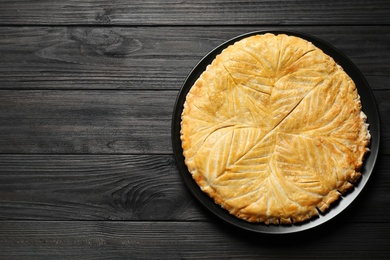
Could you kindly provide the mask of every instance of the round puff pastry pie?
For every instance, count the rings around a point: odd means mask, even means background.
[[[289,224],[305,221],[323,212],[358,180],[361,174],[360,170],[370,139],[366,117],[361,110],[361,103],[354,82],[333,59],[311,43],[298,37],[283,34],[277,35],[268,33],[263,35],[250,36],[239,41],[223,50],[200,76],[187,94],[181,121],[181,134],[182,146],[187,167],[200,188],[224,208],[237,217],[252,222],[260,222],[278,224]]]

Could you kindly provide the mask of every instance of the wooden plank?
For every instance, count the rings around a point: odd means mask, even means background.
[[[107,156],[55,155],[0,155],[0,219],[59,220],[180,220],[205,219],[203,211],[184,186],[178,172],[172,155],[115,155]]]
[[[100,154],[104,153],[117,154],[128,154],[132,153],[145,154],[172,154],[171,135],[171,122],[177,91],[119,91],[115,90],[75,91],[54,91],[48,90],[24,91],[2,90],[0,94],[0,153],[65,153]],[[379,108],[382,124],[381,153],[390,155],[390,122],[390,90],[374,92]]]
[[[70,0],[56,2],[45,0],[35,2],[24,0],[17,1],[2,1],[0,12],[0,24],[98,24],[121,25],[170,25],[174,24],[197,25],[217,25],[221,24],[242,25],[253,25],[276,24],[280,25],[315,24],[390,24],[389,12],[390,8],[389,2],[383,0],[361,1],[345,1],[329,0],[314,3],[310,0],[280,1],[245,1],[240,4],[234,1],[216,0],[181,1],[177,0],[166,1],[148,0],[129,1],[121,0],[110,2],[102,0],[84,0],[75,2]]]
[[[0,155],[0,220],[130,220],[211,221],[217,221],[215,217],[202,206],[190,193],[181,178],[172,155],[21,155]],[[353,204],[337,218],[340,222],[364,222],[368,219],[372,222],[388,222],[390,213],[390,202],[388,170],[390,166],[390,156],[381,156],[368,184]]]
[[[346,223],[342,225],[336,224],[306,232],[290,235],[258,235],[233,229],[221,223],[193,222],[104,222],[88,221],[84,222],[72,221],[68,222],[24,221],[11,222],[4,221],[0,223],[0,257],[18,259],[47,257],[52,258],[112,259],[116,258],[147,259],[181,259],[185,258],[218,259],[261,259],[265,258],[292,259],[385,259],[390,257],[390,225],[386,223],[364,223],[356,224]]]
[[[171,153],[170,125],[173,108],[177,93],[173,91],[161,91],[157,92],[147,91],[0,91],[0,143],[0,153],[83,153],[87,154],[94,153]]]
[[[224,41],[241,34],[257,30],[281,29],[278,27],[133,27],[0,27],[0,89],[139,89],[178,90],[189,73],[201,58]],[[288,27],[288,29],[310,34],[328,42],[345,53],[356,65],[367,79],[373,89],[390,89],[390,50],[387,46],[390,39],[387,26],[339,26],[335,27],[323,26]]]
[[[386,91],[374,91],[374,95],[377,103],[377,108],[379,112],[380,118],[381,129],[380,148],[380,153],[383,154],[390,154],[390,101],[390,97],[388,92]]]

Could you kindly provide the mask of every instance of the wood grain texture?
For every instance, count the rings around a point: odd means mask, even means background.
[[[0,155],[0,220],[93,220],[178,221],[212,221],[216,220],[190,193],[181,178],[176,166],[172,155],[18,155]],[[356,200],[338,219],[344,222],[364,222],[368,219],[372,222],[386,222],[390,213],[390,195],[388,191],[390,185],[387,170],[390,166],[390,156],[381,156],[368,184]]]
[[[143,154],[172,154],[171,133],[171,122],[177,91],[142,91],[96,90],[92,91],[82,90],[35,90],[23,90],[17,91],[3,89],[0,93],[0,122],[0,153],[45,153],[69,154],[73,153],[84,154],[130,154],[134,153]],[[390,155],[390,133],[389,129],[390,111],[390,91],[377,91],[373,92],[377,100],[382,124],[381,153]]]
[[[390,51],[388,44],[390,37],[387,26],[339,26],[335,27],[323,26],[271,27],[182,27],[78,27],[7,27],[0,27],[0,89],[75,89],[178,90],[189,73],[202,57],[222,43],[231,38],[247,32],[262,30],[290,30],[310,34],[328,42],[346,54],[356,65],[367,79],[373,89],[390,89]]]
[[[0,122],[0,153],[82,153],[86,154],[103,153],[171,153],[170,127],[173,108],[177,93],[173,91],[161,91],[157,92],[143,91],[0,91]]]
[[[51,220],[171,220],[194,220],[205,219],[196,202],[189,193],[183,184],[171,155],[149,156],[135,155],[90,156],[72,155],[31,155],[27,156],[13,155],[0,155],[0,220],[10,219]]]
[[[281,1],[246,1],[242,2],[221,0],[202,0],[194,1],[172,0],[168,1],[150,0],[144,1],[140,0],[132,1],[119,0],[112,2],[101,0],[84,0],[75,2],[70,0],[53,2],[46,0],[35,2],[21,0],[17,1],[1,1],[0,24],[97,24],[120,25],[166,25],[175,24],[198,25],[243,24],[247,25],[272,24],[284,24],[288,25],[305,24],[390,24],[390,19],[388,15],[390,8],[389,2],[385,0],[361,1],[341,1],[333,0],[314,2],[309,0]]]
[[[23,221],[13,222],[3,221],[0,226],[0,257],[18,259],[47,257],[53,258],[112,259],[162,259],[244,259],[285,258],[288,252],[288,259],[387,259],[390,255],[390,250],[387,243],[390,238],[390,226],[382,223],[346,224],[333,223],[331,229],[321,228],[300,234],[271,236],[259,235],[238,231],[222,223],[192,222],[102,222],[95,221],[77,222],[60,222]]]

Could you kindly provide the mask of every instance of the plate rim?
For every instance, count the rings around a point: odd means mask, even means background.
[[[195,66],[191,70],[182,84],[175,101],[171,124],[171,131],[172,145],[176,164],[183,181],[191,193],[199,203],[220,219],[238,228],[257,233],[276,234],[281,234],[294,233],[312,229],[330,221],[350,206],[356,199],[366,185],[372,174],[378,157],[380,142],[380,122],[379,113],[376,101],[372,91],[367,81],[361,72],[357,67],[346,55],[329,43],[313,35],[301,32],[289,30],[256,30],[238,35],[223,42],[203,56]],[[354,81],[361,99],[362,109],[367,116],[371,137],[370,144],[370,152],[365,157],[362,168],[362,176],[360,180],[351,191],[347,192],[346,196],[342,195],[339,201],[331,205],[330,209],[316,217],[305,222],[288,225],[267,225],[263,223],[251,223],[240,219],[232,215],[226,210],[214,202],[214,200],[202,191],[193,179],[184,162],[183,150],[181,146],[180,129],[181,115],[186,96],[195,81],[220,52],[228,46],[244,38],[255,35],[264,33],[283,34],[292,36],[296,36],[311,42],[325,53],[333,58],[347,73]],[[373,134],[370,131],[375,130]]]

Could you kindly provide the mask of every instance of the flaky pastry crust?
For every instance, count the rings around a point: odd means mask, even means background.
[[[192,87],[186,97],[181,124],[181,138],[185,161],[189,171],[202,190],[233,215],[250,222],[260,222],[278,224],[287,224],[305,221],[323,212],[360,178],[360,171],[370,138],[366,117],[362,111],[360,99],[353,81],[333,59],[311,43],[298,37],[282,34],[276,35],[269,33],[247,37],[224,49],[205,70]]]

